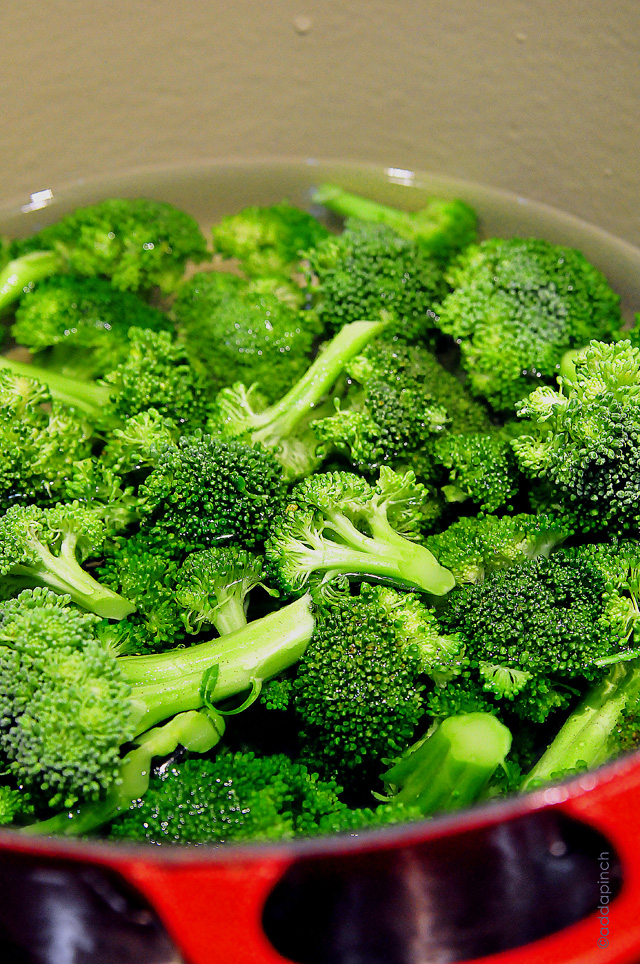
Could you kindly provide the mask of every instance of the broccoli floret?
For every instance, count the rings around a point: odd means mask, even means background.
[[[89,812],[80,811],[74,825],[82,833],[88,822],[110,818],[115,798],[104,799],[103,792],[122,779],[129,793],[132,781],[119,768],[130,767],[136,780],[140,775],[140,753],[120,761],[119,747],[172,717],[211,707],[215,731],[219,716],[210,705],[250,689],[259,690],[260,681],[275,676],[297,662],[310,640],[315,626],[310,597],[305,597],[227,636],[163,654],[151,656],[117,656],[94,635],[95,617],[78,614],[53,594],[29,590],[4,605],[0,632],[5,650],[0,651],[3,701],[0,716],[7,721],[4,732],[0,725],[0,748],[22,758],[31,784],[46,795],[52,789],[50,804],[68,806],[84,793],[89,799]],[[34,655],[23,670],[22,650],[28,655],[32,648]],[[121,806],[123,791],[114,789],[116,805]],[[151,731],[152,744],[156,735],[165,743],[164,735]],[[49,768],[45,751],[55,762]],[[91,810],[91,799],[96,800],[97,812]],[[65,713],[72,717],[65,726]]]
[[[97,514],[79,503],[59,504],[45,510],[36,506],[12,506],[0,519],[0,584],[8,578],[12,586],[47,586],[57,593],[66,594],[80,607],[105,618],[120,620],[132,613],[136,608],[130,601],[97,582],[80,564],[90,556],[98,554],[107,533],[107,527]]]
[[[551,780],[558,780],[587,769],[591,769],[629,750],[637,748],[640,731],[640,660],[636,659],[613,665],[604,678],[597,683],[568,718],[542,756],[526,776],[521,785],[522,790],[533,789]]]
[[[309,426],[319,405],[341,376],[350,360],[361,352],[367,344],[384,330],[385,322],[359,321],[344,327],[321,352],[302,377],[280,401],[266,408],[262,399],[256,397],[253,390],[240,383],[220,392],[217,398],[217,409],[209,422],[210,430],[229,438],[238,438],[273,450],[282,466],[288,480],[310,473],[320,463],[320,457],[316,455],[317,441]]]
[[[309,365],[313,346],[322,329],[314,312],[293,307],[269,291],[258,293],[249,285],[243,289],[220,279],[240,280],[230,275],[210,272],[196,275],[183,285],[173,310],[187,350],[206,370],[213,383],[219,388],[241,381],[247,385],[259,384],[261,392],[269,403],[276,401],[303,375]]]
[[[439,364],[434,355],[419,346],[405,346],[377,341],[349,363],[346,371],[353,382],[345,398],[336,400],[334,413],[312,423],[312,427],[321,444],[318,451],[322,454],[335,450],[346,455],[359,472],[377,472],[382,464],[388,464],[395,468],[411,468],[420,478],[433,479],[435,470],[434,444],[440,437],[463,432],[488,430],[490,426],[486,413],[465,391],[459,381]]]
[[[169,649],[184,642],[186,634],[181,607],[175,598],[180,562],[185,552],[167,540],[164,533],[137,532],[125,538],[121,536],[114,540],[97,569],[97,575],[102,584],[123,595],[136,606],[136,611],[114,627],[102,631],[102,636],[116,641],[118,648],[132,654],[147,654]]]
[[[264,540],[269,533],[271,524],[283,505],[285,496],[281,469],[272,454],[262,447],[246,445],[241,442],[220,440],[201,433],[179,438],[177,445],[168,447],[158,454],[156,466],[140,488],[140,510],[143,515],[143,530],[154,530],[156,535],[163,531],[166,540],[182,546],[183,552],[209,548],[221,541],[233,541],[250,548]]]
[[[18,307],[11,331],[16,341],[30,349],[36,356],[38,365],[49,367],[67,376],[88,379],[98,378],[125,362],[129,353],[129,328],[171,330],[173,324],[165,314],[147,305],[132,293],[119,290],[102,278],[86,278],[64,275],[49,278],[23,297]]]
[[[449,642],[444,640],[439,653],[428,609],[422,618],[411,595],[406,618],[417,632],[407,632],[407,624],[403,620],[404,597],[387,588],[363,585],[358,596],[345,596],[320,609],[313,638],[298,666],[293,685],[295,711],[299,719],[303,758],[308,760],[324,774],[337,776],[340,782],[350,787],[364,780],[371,783],[383,759],[398,755],[413,737],[417,725],[424,715],[424,672],[425,650],[427,662],[445,664],[452,659]]]
[[[210,406],[211,388],[207,378],[191,364],[184,346],[174,341],[168,332],[156,332],[146,329],[131,329],[129,333],[130,344],[126,361],[105,376],[105,381],[109,387],[110,401],[108,412],[112,418],[125,419],[153,408],[161,415],[181,426],[196,429],[205,426]]]
[[[51,274],[67,269],[79,275],[108,277],[116,289],[142,291],[158,286],[164,293],[174,290],[183,273],[187,260],[202,261],[207,257],[206,242],[196,222],[191,216],[167,203],[148,199],[109,199],[79,209],[27,239],[13,242],[11,250],[13,259],[25,256],[32,258],[30,269],[40,270],[40,278],[45,276],[43,266],[36,259],[36,253],[50,251],[56,254],[55,260],[51,259]],[[21,263],[22,275],[18,293],[34,280]],[[43,264],[46,256],[40,254]]]
[[[383,776],[390,801],[415,806],[426,816],[438,812],[458,810],[474,803],[482,796],[495,772],[504,765],[511,746],[511,732],[491,713],[474,712],[466,715],[448,717],[423,739],[409,749]]]
[[[128,685],[121,675],[116,661],[92,635],[98,618],[70,608],[68,598],[41,588],[23,591],[19,597],[0,604],[0,746],[10,772],[20,782],[24,782],[32,793],[52,807],[71,806],[81,797],[94,798],[116,778],[120,762],[119,747],[134,735]]]
[[[489,434],[471,433],[455,435],[448,433],[435,440],[434,453],[435,460],[448,472],[448,478],[442,489],[446,500],[451,503],[472,502],[480,511],[493,512],[502,508],[512,508],[514,499],[519,489],[518,474],[509,439],[497,431]]]
[[[188,633],[199,633],[205,625],[213,625],[221,636],[247,625],[246,611],[249,593],[256,587],[263,584],[263,557],[233,546],[213,548],[188,555],[178,574],[176,593],[176,602],[183,608],[182,617]]]
[[[540,503],[556,511],[574,531],[585,532],[609,527],[615,532],[637,527],[639,519],[640,488],[640,351],[625,340],[611,345],[594,341],[574,359],[575,378],[560,378],[560,388],[540,387],[518,406],[518,415],[529,420],[529,433],[513,440],[512,445],[521,471],[544,487],[538,494]]]
[[[48,391],[36,380],[0,368],[0,506],[4,508],[23,502],[49,504],[61,496],[74,463],[87,457],[91,451],[92,428],[81,415],[52,400]]]
[[[476,214],[470,206],[460,199],[448,200],[431,197],[419,211],[410,213],[352,194],[334,185],[324,183],[313,194],[314,201],[347,218],[356,218],[366,222],[389,226],[400,236],[415,242],[421,247],[442,261],[448,260],[452,254],[476,240]]]
[[[306,212],[298,209],[286,202],[269,206],[256,206],[248,207],[223,219],[213,227],[213,250],[228,258],[238,259],[244,271],[251,276],[287,274],[297,266],[302,253],[312,249],[328,235],[328,229]]]
[[[599,271],[577,251],[535,239],[494,239],[469,247],[449,270],[448,279],[454,290],[444,299],[439,311],[439,328],[460,342],[463,365],[467,372],[472,390],[485,398],[497,409],[507,409],[531,390],[533,382],[540,379],[550,381],[556,376],[562,353],[568,349],[585,345],[592,338],[611,340],[622,326],[618,298]]]
[[[120,428],[114,428],[100,456],[101,465],[117,473],[124,475],[153,467],[157,462],[159,453],[170,447],[175,446],[180,436],[180,426],[171,419],[163,415],[156,408],[150,408],[126,419]]]
[[[510,702],[514,711],[525,718],[543,720],[552,709],[567,705],[577,682],[596,679],[600,674],[600,662],[621,651],[621,641],[606,617],[605,582],[600,571],[585,560],[571,559],[560,550],[548,559],[542,558],[491,573],[482,584],[463,587],[451,593],[448,608],[440,616],[445,631],[461,634],[465,642],[465,656],[472,674],[479,677],[485,689],[499,700]]]
[[[338,236],[330,236],[309,253],[308,282],[312,303],[323,327],[333,334],[346,324],[365,319],[373,320],[385,317],[390,321],[384,336],[404,341],[418,341],[430,337],[437,325],[434,308],[444,296],[447,290],[440,267],[429,254],[412,242],[400,237],[388,227],[349,221],[345,232]]]
[[[461,518],[442,532],[427,537],[426,544],[441,564],[452,572],[458,585],[469,583],[481,583],[489,573],[541,557],[547,558],[554,548],[562,544],[569,534],[552,516],[520,514],[500,517],[488,515]]]
[[[453,576],[439,564],[427,548],[409,540],[417,538],[423,519],[423,501],[425,490],[410,472],[401,477],[384,466],[375,486],[355,474],[338,472],[314,475],[295,486],[282,513],[274,522],[265,549],[269,567],[280,589],[286,594],[303,592],[309,581],[316,582],[326,575],[342,573],[360,578],[385,579],[438,596],[446,594],[454,585]]]
[[[153,778],[148,792],[111,826],[110,837],[147,841],[154,844],[195,844],[233,842],[252,840],[270,841],[317,833],[317,825],[325,815],[342,808],[338,798],[339,787],[332,781],[321,779],[302,764],[296,763],[285,755],[257,756],[250,751],[239,752],[221,751],[212,759],[188,759],[165,770]]]

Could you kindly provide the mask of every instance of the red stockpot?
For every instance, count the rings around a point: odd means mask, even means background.
[[[189,964],[280,964],[294,957],[310,964],[369,964],[369,960],[423,964],[471,959],[490,964],[629,964],[640,961],[640,755],[636,754],[566,783],[447,817],[405,827],[278,846],[252,845],[224,848],[161,848],[26,837],[12,832],[0,833],[0,860],[9,859],[12,865],[63,866],[68,869],[103,868],[125,881],[152,906]],[[478,209],[483,234],[539,236],[581,248],[607,275],[629,315],[640,308],[640,251],[574,218],[500,192],[406,171],[310,161],[221,162],[188,168],[152,170],[90,184],[78,184],[0,208],[0,231],[14,237],[33,232],[76,206],[110,196],[147,196],[171,201],[198,216],[204,225],[249,203],[272,203],[285,198],[308,207],[310,187],[328,179],[398,206],[416,207],[430,194],[464,197]],[[308,957],[278,938],[277,915],[304,898],[308,882],[316,880],[315,898],[332,888],[346,897],[326,917],[336,937],[325,957]],[[484,926],[472,917],[459,923],[466,939],[440,933],[436,911],[456,922],[456,911],[487,900],[494,864],[500,906],[490,906]],[[590,859],[573,862],[571,873],[547,886],[548,858],[563,856],[567,832],[572,840],[589,839]],[[367,931],[379,942],[389,938],[390,928],[398,950],[367,955]],[[573,895],[586,886],[591,895],[583,911],[568,909]],[[531,909],[523,911],[527,888],[541,909],[533,927]],[[263,911],[284,885],[274,924]],[[597,911],[592,897],[602,889],[607,915]],[[349,918],[347,933],[340,933],[340,914]],[[389,921],[389,901],[397,918],[395,932]],[[405,896],[412,905],[404,932]],[[543,896],[553,890],[555,911]],[[305,906],[300,912],[302,932],[307,924]],[[510,936],[501,940],[500,932],[512,928]],[[358,880],[354,896],[349,880]],[[291,956],[282,956],[274,943]]]

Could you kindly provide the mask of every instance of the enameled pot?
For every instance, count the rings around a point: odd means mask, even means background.
[[[182,958],[191,964],[435,964],[470,960],[493,964],[634,964],[640,957],[640,755],[634,754],[593,772],[518,798],[497,801],[456,815],[401,827],[274,846],[162,848],[60,839],[33,839],[8,831],[0,833],[0,961],[7,964],[172,964]],[[302,159],[217,162],[182,168],[140,170],[124,177],[65,186],[35,185],[33,195],[0,206],[0,231],[12,237],[30,234],[75,207],[110,196],[144,196],[170,201],[195,215],[204,226],[248,204],[288,200],[309,208],[311,187],[325,181],[413,210],[430,194],[464,198],[478,210],[482,235],[537,236],[580,248],[604,273],[621,296],[626,318],[640,309],[640,251],[571,216],[514,196],[428,174]]]

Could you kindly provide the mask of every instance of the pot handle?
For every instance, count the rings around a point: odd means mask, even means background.
[[[569,784],[549,788],[532,795],[533,808],[542,804],[559,811],[571,819],[588,825],[600,833],[611,845],[600,854],[600,875],[596,882],[600,891],[601,907],[589,917],[554,934],[519,948],[473,961],[464,964],[507,964],[548,964],[636,964],[640,959],[640,797],[640,766],[635,755],[633,759],[612,766],[596,775],[587,774]],[[619,859],[622,871],[622,889],[609,903],[609,871],[614,855]]]
[[[179,950],[189,964],[283,964],[291,964],[277,953],[265,936],[261,922],[263,906],[270,892],[290,864],[290,860],[267,858],[215,863],[161,864],[150,861],[118,861],[117,869],[153,906]]]
[[[636,964],[640,958],[640,767],[636,761],[625,761],[595,775],[587,774],[571,783],[537,791],[529,797],[529,810],[556,809],[574,820],[590,825],[608,841],[609,849],[603,850],[599,885],[604,913],[599,912],[554,934],[518,948],[471,961],[464,964],[552,964]],[[152,861],[118,860],[116,869],[147,897],[189,964],[285,964],[290,964],[269,943],[262,928],[262,911],[268,895],[292,862],[288,857],[255,857],[216,864],[194,862],[157,864]],[[620,893],[608,904],[608,857],[615,854],[621,863],[623,884]]]

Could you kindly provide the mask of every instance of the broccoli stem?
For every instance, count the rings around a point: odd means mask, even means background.
[[[122,596],[103,586],[79,566],[73,551],[76,540],[72,535],[67,535],[62,544],[60,554],[56,556],[42,543],[35,537],[29,542],[40,562],[29,566],[18,565],[11,568],[11,576],[25,577],[25,582],[46,585],[56,592],[69,595],[78,606],[103,618],[121,620],[136,611],[136,606]]]
[[[436,812],[458,810],[470,805],[479,799],[496,769],[503,764],[511,746],[511,733],[493,714],[477,712],[446,718],[435,730],[383,775],[383,780],[392,790],[398,788],[391,798],[394,802],[416,805],[425,816]]]
[[[216,702],[253,688],[264,680],[276,675],[296,663],[304,653],[312,637],[315,626],[311,595],[307,594],[294,602],[223,637],[159,655],[123,657],[117,658],[123,677],[132,687],[131,700],[141,708],[137,732],[143,732],[157,723],[179,712],[197,709],[205,703]]]
[[[0,368],[4,368],[19,376],[29,378],[39,382],[46,386],[52,398],[56,399],[65,404],[76,408],[97,420],[110,399],[110,388],[91,382],[84,382],[74,378],[67,377],[53,371],[46,370],[31,364],[0,356]]]
[[[63,267],[60,256],[56,252],[44,250],[31,252],[9,262],[0,272],[0,312],[5,311],[12,303],[20,298],[30,286],[58,271]]]
[[[532,789],[541,784],[581,770],[594,768],[614,756],[617,749],[617,731],[626,713],[634,708],[640,699],[640,658],[628,662],[615,664],[604,678],[592,688],[580,705],[570,715],[545,752],[522,782],[521,790]]]
[[[374,539],[364,535],[344,516],[338,513],[327,514],[328,525],[345,544],[323,544],[322,568],[337,573],[349,574],[356,572],[388,578],[403,585],[419,588],[433,595],[444,595],[452,589],[455,583],[452,574],[440,565],[429,550],[402,537],[376,512],[368,519],[374,533]]]
[[[244,607],[244,601],[241,595],[232,591],[222,597],[219,604],[211,615],[210,620],[220,636],[224,636],[241,629],[247,625],[247,620]]]
[[[126,754],[121,763],[118,780],[109,791],[104,800],[83,803],[72,810],[57,814],[49,819],[24,827],[24,832],[39,835],[74,836],[88,833],[95,830],[129,808],[133,801],[143,796],[149,785],[152,759],[172,754],[180,746],[195,753],[205,753],[215,747],[224,734],[225,720],[220,714],[207,710],[180,713],[164,725],[150,730],[139,737],[136,746]]]
[[[273,448],[281,439],[293,434],[298,425],[315,407],[322,398],[333,386],[350,360],[361,352],[363,348],[385,328],[387,321],[358,321],[344,326],[319,355],[304,375],[282,399],[262,412],[239,423],[240,432],[251,432],[253,443],[260,443]]]
[[[392,228],[399,234],[406,235],[409,215],[405,212],[359,196],[330,184],[322,184],[313,192],[313,202],[327,207],[336,213],[344,217],[351,217],[371,223],[380,223]]]

